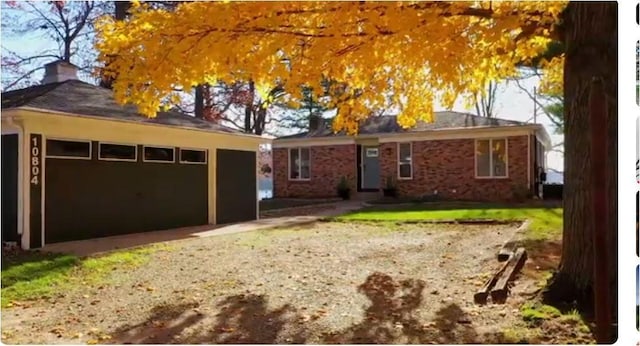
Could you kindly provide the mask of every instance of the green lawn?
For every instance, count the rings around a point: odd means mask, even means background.
[[[394,222],[411,221],[466,220],[491,219],[501,221],[522,221],[527,220],[531,221],[527,235],[530,240],[543,239],[560,235],[562,230],[562,208],[537,205],[535,206],[496,204],[462,203],[426,203],[422,204],[413,204],[390,206],[374,206],[359,210],[355,212],[338,217],[339,221],[361,221]]]
[[[48,253],[33,251],[3,252],[2,257],[1,284],[1,307],[10,306],[16,302],[50,297],[67,290],[76,288],[87,282],[98,282],[106,277],[113,269],[124,266],[137,266],[145,263],[150,254],[158,250],[159,246],[146,247],[114,252],[101,256],[86,258],[79,258],[73,255]]]

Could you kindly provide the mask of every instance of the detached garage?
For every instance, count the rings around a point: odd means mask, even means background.
[[[38,248],[51,243],[182,227],[253,220],[258,218],[257,164],[256,153],[264,138],[240,133],[226,127],[176,112],[165,112],[152,119],[138,115],[135,107],[117,105],[110,90],[85,83],[74,79],[73,65],[59,62],[48,65],[44,84],[2,94],[2,241],[19,242],[22,248]]]

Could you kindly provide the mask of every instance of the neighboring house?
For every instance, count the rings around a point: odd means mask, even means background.
[[[43,85],[2,93],[2,241],[19,242],[23,248],[38,248],[50,243],[188,226],[225,223],[256,219],[258,215],[257,190],[257,151],[264,138],[243,134],[229,128],[175,112],[164,112],[151,119],[139,115],[134,105],[122,106],[113,101],[112,91],[76,80],[75,66],[62,62],[47,64]]]
[[[419,123],[413,128],[404,130],[397,124],[395,116],[376,116],[369,118],[359,126],[359,134],[355,137],[333,132],[323,121],[310,121],[311,131],[278,138],[273,141],[274,183],[274,197],[323,197],[336,195],[336,187],[342,176],[347,177],[353,191],[378,191],[385,187],[388,179],[393,181],[400,196],[423,197],[433,195],[447,199],[474,200],[505,200],[532,195],[541,196],[541,179],[545,170],[545,148],[550,148],[550,137],[542,125],[492,118],[487,118],[456,112],[436,112],[433,123]]]

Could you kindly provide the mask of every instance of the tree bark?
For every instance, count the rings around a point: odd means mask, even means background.
[[[204,85],[200,84],[195,87],[195,102],[194,109],[195,117],[200,119],[204,119],[204,102],[205,104],[204,95]]]
[[[131,1],[114,1],[115,10],[114,13],[114,18],[119,21],[124,20],[127,18],[129,10],[131,6]],[[103,76],[102,74],[101,76],[99,85],[102,87],[111,89],[114,82],[115,78]],[[108,65],[108,62],[105,63]]]
[[[564,75],[565,155],[565,174],[563,203],[564,213],[563,247],[560,266],[547,291],[547,298],[554,301],[577,302],[589,312],[593,306],[594,255],[592,235],[594,231],[591,216],[593,212],[591,186],[592,158],[588,155],[590,146],[589,93],[592,80],[597,79],[602,80],[606,96],[607,128],[602,131],[608,131],[607,157],[593,159],[606,161],[608,169],[606,176],[606,187],[608,191],[608,230],[607,245],[608,249],[610,297],[613,317],[617,320],[617,140],[617,2],[570,2],[563,15],[562,29],[566,51]]]
[[[115,7],[115,19],[118,20],[124,20],[128,16],[128,12],[131,6],[131,2],[129,1],[114,1]]]
[[[248,133],[252,133],[252,119],[254,110],[255,92],[255,84],[251,79],[249,82],[249,96],[246,101],[245,107],[244,128],[244,132]]]

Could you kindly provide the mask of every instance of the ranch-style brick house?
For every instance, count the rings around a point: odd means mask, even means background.
[[[273,161],[274,197],[307,198],[337,196],[336,188],[342,177],[347,177],[352,192],[374,192],[383,190],[390,178],[399,196],[421,198],[436,196],[441,199],[506,201],[529,196],[542,198],[542,185],[546,170],[545,152],[550,146],[550,138],[543,125],[493,118],[488,118],[457,112],[435,112],[434,121],[430,123],[418,123],[414,128],[402,129],[397,123],[395,116],[372,116],[361,124],[357,137],[333,132],[323,119],[316,117],[310,121],[310,131],[278,138],[273,141]]]
[[[135,106],[116,104],[111,90],[77,80],[75,66],[64,62],[55,62],[47,65],[42,84],[22,89],[2,93],[2,152],[1,156],[2,178],[2,241],[16,243],[24,249],[40,248],[52,243],[193,226],[253,220],[258,219],[257,154],[259,145],[269,141],[262,137],[241,133],[227,127],[173,111],[159,113],[155,118],[147,118],[139,114]]]

